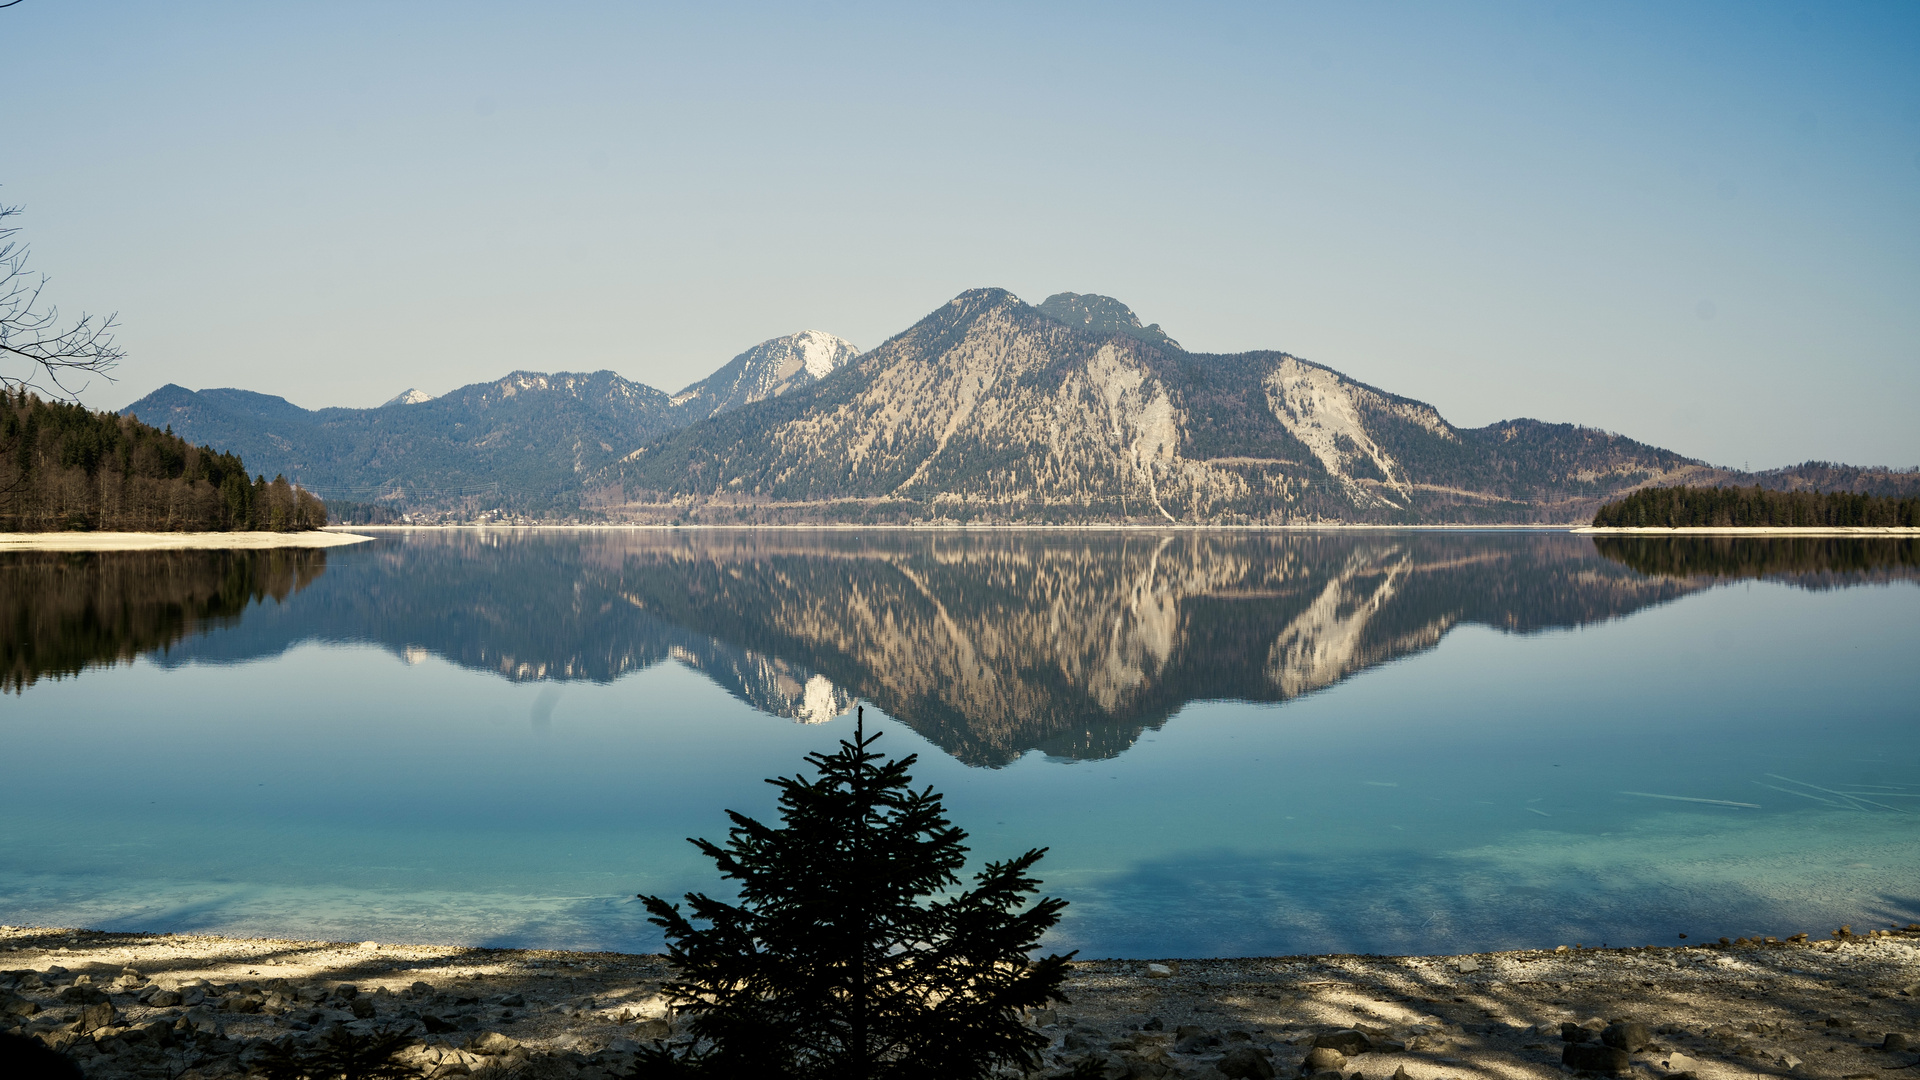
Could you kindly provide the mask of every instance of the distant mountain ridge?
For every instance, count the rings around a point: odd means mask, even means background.
[[[188,390],[170,383],[121,410],[221,447],[245,447],[241,455],[269,473],[282,473],[333,500],[392,501],[411,507],[537,510],[578,509],[581,476],[610,464],[648,440],[694,421],[811,383],[859,353],[850,343],[817,330],[763,342],[736,357],[715,374],[674,396],[608,371],[585,373],[521,371],[434,397],[410,388],[374,409],[304,409],[278,397],[237,389]]]
[[[1270,524],[1339,521],[1390,523],[1566,523],[1585,520],[1602,501],[1644,485],[1753,483],[1757,478],[1593,428],[1520,419],[1457,429],[1435,409],[1283,352],[1194,353],[1111,297],[1060,292],[1033,306],[1001,289],[972,289],[870,352],[816,330],[762,342],[673,396],[613,374],[519,372],[432,398],[411,389],[377,409],[306,409],[251,391],[162,389],[123,410],[225,449],[331,497],[455,511],[503,508],[662,522],[921,522]],[[1767,473],[1765,482],[1797,488],[1895,494],[1920,490],[1920,472],[1815,464]]]

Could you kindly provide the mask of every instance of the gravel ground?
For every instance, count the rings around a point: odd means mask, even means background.
[[[1538,950],[1449,957],[1319,956],[1222,960],[1077,962],[1067,985],[1068,1003],[1030,1018],[1052,1041],[1039,1076],[1058,1076],[1078,1062],[1107,1078],[1317,1076],[1324,1080],[1561,1076],[1569,1050],[1588,1070],[1647,1076],[1920,1077],[1920,1053],[1900,1048],[1907,1037],[1920,1043],[1920,926],[1808,940],[1754,940],[1663,948]],[[74,1057],[89,1077],[209,1078],[247,1075],[278,1046],[298,1048],[340,1031],[404,1033],[403,1060],[423,1075],[598,1080],[624,1075],[637,1045],[676,1033],[658,986],[669,970],[661,956],[125,934],[0,927],[0,1029],[35,1038]]]

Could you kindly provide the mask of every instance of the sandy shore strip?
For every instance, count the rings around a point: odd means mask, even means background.
[[[345,546],[371,541],[374,537],[330,530],[313,530],[297,532],[78,532],[0,533],[0,551],[36,551],[81,552],[192,550],[258,550],[280,548],[327,548]]]
[[[1604,527],[1583,526],[1571,528],[1570,532],[1586,535],[1655,536],[1729,536],[1799,537],[1920,537],[1920,528],[1909,527]]]
[[[1576,1065],[1640,1077],[1899,1077],[1920,1058],[1920,924],[1901,929],[1624,949],[1579,947],[1442,957],[1312,956],[1222,960],[1076,962],[1065,989],[1072,1002],[1029,1017],[1051,1043],[1036,1077],[1058,1077],[1089,1058],[1104,1077],[1226,1078],[1312,1075],[1327,1080],[1455,1080],[1562,1076]],[[410,1040],[400,1059],[427,1077],[523,1077],[529,1080],[608,1080],[625,1074],[640,1043],[681,1037],[659,989],[670,968],[660,956],[254,939],[0,927],[0,1027],[65,1050],[94,1078],[164,1075],[182,1080],[244,1075],[274,1043],[312,1042],[335,1028],[402,1031]]]

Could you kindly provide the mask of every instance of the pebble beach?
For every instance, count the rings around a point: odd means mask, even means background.
[[[1203,960],[1095,960],[1074,962],[1064,1002],[1027,1019],[1050,1043],[1035,1077],[1058,1077],[1088,1065],[1103,1077],[1317,1077],[1321,1080],[1427,1080],[1591,1074],[1710,1080],[1726,1077],[1897,1077],[1920,1065],[1920,925],[1625,949],[1575,946],[1461,956],[1312,956]],[[65,1052],[91,1077],[245,1077],[277,1047],[299,1047],[339,1030],[404,1034],[399,1060],[425,1077],[609,1080],[626,1074],[640,1045],[682,1036],[660,988],[670,969],[662,956],[255,939],[0,927],[0,1028]]]

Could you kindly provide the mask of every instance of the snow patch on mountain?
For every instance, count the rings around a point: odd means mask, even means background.
[[[809,330],[765,341],[740,354],[709,377],[683,389],[668,400],[673,407],[689,409],[699,417],[711,416],[793,391],[819,381],[861,355],[857,348],[842,338],[817,330]]]
[[[419,404],[433,400],[434,396],[415,388],[410,388],[383,403],[380,408],[403,405]]]

